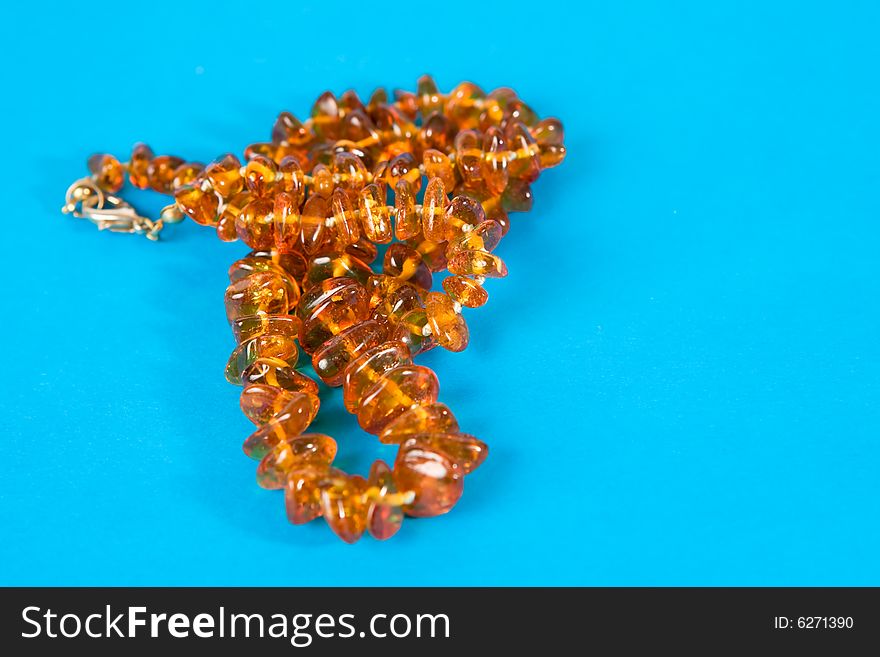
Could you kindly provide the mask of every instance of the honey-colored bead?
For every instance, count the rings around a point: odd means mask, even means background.
[[[432,273],[423,261],[420,253],[408,245],[401,242],[396,242],[388,247],[383,262],[383,272],[387,275],[395,277],[399,280],[408,282],[424,290],[430,290],[432,283]]]
[[[294,196],[290,193],[282,191],[275,196],[273,204],[273,216],[275,247],[282,253],[294,251],[298,247],[301,228],[301,217],[299,208],[295,203]]]
[[[264,156],[257,155],[250,159],[247,164],[244,176],[246,186],[254,196],[263,196],[267,195],[274,189],[275,185],[277,170],[277,164],[271,159]]]
[[[317,410],[309,395],[301,392],[293,392],[290,400],[281,411],[264,425],[260,427],[245,440],[243,447],[245,454],[254,459],[259,460],[265,456],[277,445],[284,441],[300,435],[308,426],[314,418]]]
[[[488,251],[493,251],[501,240],[503,233],[501,225],[494,221],[488,219],[476,225],[472,230],[463,233],[448,243],[446,250],[447,260],[461,252],[479,250]]]
[[[309,132],[302,122],[289,112],[285,111],[280,113],[276,120],[272,130],[272,142],[276,144],[285,144],[302,145],[307,143],[310,138]]]
[[[228,242],[233,242],[238,240],[238,235],[236,230],[234,217],[230,217],[224,213],[221,213],[216,228],[218,237],[221,241]]]
[[[184,163],[184,159],[174,156],[164,155],[153,158],[148,167],[147,172],[150,187],[155,191],[165,194],[170,194],[173,190],[173,185],[174,173],[177,168]]]
[[[406,437],[401,444],[401,449],[405,451],[414,448],[424,448],[445,455],[460,468],[463,474],[469,474],[478,468],[485,460],[488,454],[488,445],[471,435],[455,431],[456,432],[432,432],[412,434]]]
[[[242,385],[241,377],[245,369],[255,362],[259,358],[274,358],[284,361],[288,367],[295,367],[298,357],[298,350],[296,340],[280,334],[261,334],[239,344],[229,358],[225,371],[225,375],[228,382],[234,385]]]
[[[368,173],[367,169],[360,157],[350,152],[342,151],[334,154],[332,170],[339,180],[338,184],[340,188],[350,193],[356,193],[367,183]]]
[[[329,229],[335,249],[342,250],[360,238],[360,228],[355,209],[349,195],[341,188],[337,188],[331,196],[330,205],[330,213],[332,217],[332,222]]]
[[[358,421],[361,427],[369,433],[378,434],[392,421],[407,410],[417,405],[435,402],[439,393],[439,383],[435,373],[426,367],[415,365],[401,365],[385,372],[378,381],[365,391],[358,408]]]
[[[475,84],[468,82],[463,82],[450,92],[446,100],[445,113],[449,118],[462,128],[473,128],[479,126],[480,108],[480,103],[486,94]]]
[[[395,324],[407,313],[412,310],[421,308],[422,304],[419,292],[414,286],[391,276],[383,275],[371,277],[368,283],[379,284],[372,288],[370,301],[371,317],[384,325]]]
[[[262,384],[253,384],[244,388],[240,396],[240,406],[242,411],[250,421],[259,427],[265,424],[282,410],[292,399],[296,393],[279,388]],[[312,400],[319,404],[317,396]]]
[[[280,267],[291,276],[295,281],[301,281],[307,269],[307,264],[303,255],[298,252],[281,252],[275,249],[256,249],[248,255],[257,258],[269,260]]]
[[[412,360],[408,348],[402,342],[390,341],[371,348],[361,353],[349,362],[344,371],[342,379],[344,404],[348,411],[354,413],[359,407],[361,398],[368,388],[375,384],[384,373],[398,366],[411,364]]]
[[[299,161],[295,156],[288,156],[281,159],[278,166],[278,174],[280,181],[276,175],[276,187],[279,191],[288,193],[291,197],[293,206],[299,209],[302,205],[303,200],[305,196],[305,190],[304,173]]]
[[[445,254],[447,246],[447,241],[441,241],[438,242],[427,239],[414,238],[405,242],[411,246],[421,254],[423,261],[434,274],[446,270],[447,260]]]
[[[316,374],[329,386],[338,386],[343,383],[344,375],[347,365],[365,352],[380,344],[384,336],[384,330],[377,321],[367,320],[342,331],[323,344],[312,356],[312,363]]]
[[[274,201],[267,198],[255,198],[242,208],[235,221],[236,231],[240,239],[253,249],[270,249],[275,246],[274,223]]]
[[[120,190],[124,183],[124,168],[117,158],[108,154],[95,154],[90,156],[87,162],[88,168],[95,180],[96,185],[104,191],[114,194]]]
[[[220,210],[220,214],[218,222],[222,222],[226,225],[231,224],[234,232],[235,220],[241,211],[253,198],[247,190],[234,195],[225,200]],[[237,240],[237,231],[235,237]]]
[[[315,286],[304,294],[297,309],[297,314],[304,321],[300,334],[300,345],[309,354],[313,353],[320,345],[347,328],[367,319],[369,312],[367,293],[364,287],[353,280],[344,277],[328,279]]]
[[[444,279],[442,283],[443,288],[452,300],[465,307],[474,308],[484,305],[488,300],[488,292],[475,280],[462,276],[451,276]]]
[[[384,195],[376,184],[369,184],[360,191],[358,199],[359,213],[364,236],[372,242],[382,244],[390,242],[392,238],[392,227],[388,208],[386,204]]]
[[[445,116],[440,113],[434,113],[426,116],[419,131],[419,144],[423,150],[431,149],[439,151],[445,151],[449,149],[449,146],[454,134],[454,128],[451,123]]]
[[[298,337],[301,324],[301,320],[296,316],[284,314],[280,315],[259,314],[239,317],[231,322],[234,337],[237,343],[243,342],[262,334],[275,334],[293,338]]]
[[[394,467],[394,480],[399,491],[412,491],[415,495],[415,500],[404,508],[407,515],[418,517],[427,517],[440,515],[449,511],[461,497],[463,490],[463,474],[457,464],[444,454],[418,445],[399,450]]]
[[[250,255],[233,263],[228,270],[230,281],[234,282],[257,271],[272,273],[281,279],[287,289],[289,307],[294,307],[300,298],[301,292],[299,286],[293,277],[279,265],[269,258]]]
[[[328,167],[322,164],[319,164],[312,169],[312,180],[313,178],[312,187],[314,193],[328,200],[335,187],[332,172]]]
[[[430,75],[423,75],[418,79],[417,84],[416,96],[418,97],[420,107],[423,114],[427,115],[434,112],[439,112],[443,110],[443,98],[439,91],[435,81]]]
[[[308,254],[315,254],[327,241],[327,234],[325,228],[325,221],[329,211],[329,204],[326,198],[317,194],[312,194],[306,201],[301,214],[301,224],[300,241],[304,252]]]
[[[416,209],[416,197],[411,184],[405,180],[400,180],[395,187],[395,235],[399,241],[408,239],[418,235],[422,230],[421,218]]]
[[[410,186],[414,195],[417,194],[421,187],[421,174],[418,163],[412,153],[407,152],[394,157],[389,163],[385,173],[387,184],[394,190],[400,181],[406,181]]]
[[[368,485],[364,478],[356,475],[350,475],[343,479],[335,480],[329,485],[323,486],[321,492],[321,506],[324,519],[333,531],[345,542],[351,544],[357,542],[366,529],[368,505],[364,497]]]
[[[510,150],[516,155],[515,159],[511,160],[508,166],[511,177],[528,182],[532,182],[538,178],[542,167],[539,157],[539,148],[528,128],[521,122],[515,121],[508,124],[505,131]]]
[[[273,315],[286,313],[289,307],[288,292],[286,285],[278,276],[268,272],[257,272],[233,282],[227,289],[225,295],[225,302],[227,317],[230,322],[238,318],[250,315],[263,314]]]
[[[507,187],[508,177],[508,171],[507,142],[502,131],[497,126],[490,126],[484,135],[483,144],[482,178],[488,191],[494,195],[500,195]]]
[[[327,91],[322,94],[316,101],[312,108],[311,114],[313,131],[320,137],[328,140],[335,139],[338,135],[339,109],[338,103],[335,97],[331,92]]]
[[[285,488],[285,503],[287,515],[290,522],[297,525],[306,523],[321,515],[321,489],[331,480],[345,476],[341,472],[325,464],[307,464],[288,473]]]
[[[481,203],[470,196],[460,195],[453,198],[446,207],[445,216],[447,239],[451,240],[463,233],[475,227],[487,219]]]
[[[431,332],[439,345],[450,351],[457,352],[464,350],[469,342],[469,332],[465,320],[455,307],[455,303],[447,295],[437,292],[429,292],[425,299],[425,310]]]
[[[419,105],[417,96],[414,93],[398,89],[394,91],[395,101],[395,106],[406,116],[411,119],[415,119],[419,112]]]
[[[304,279],[304,285],[309,288],[329,278],[346,277],[364,285],[373,273],[371,267],[350,253],[344,253],[337,255],[330,253],[316,255],[310,259],[308,271]]]
[[[502,207],[509,212],[528,212],[532,207],[532,203],[533,199],[531,189],[528,183],[523,180],[511,180],[507,188],[501,198]]]
[[[370,535],[379,540],[386,540],[398,532],[403,522],[404,516],[401,506],[393,501],[398,495],[398,491],[390,468],[384,461],[376,460],[371,467],[367,483],[368,489],[374,493],[369,502],[367,514],[367,529]]]
[[[242,191],[244,182],[240,172],[242,162],[233,154],[226,154],[210,163],[205,170],[205,176],[213,188],[222,198],[227,199]]]
[[[429,326],[425,309],[417,308],[405,313],[396,324],[391,337],[405,344],[413,356],[430,350],[437,346],[437,342]]]
[[[258,358],[255,362],[245,369],[242,375],[242,383],[245,387],[257,384],[273,386],[293,392],[299,392],[308,393],[314,396],[318,396],[318,386],[316,382],[307,376],[289,367],[284,360],[272,358]]]
[[[144,143],[137,143],[133,148],[129,161],[128,169],[129,179],[133,186],[139,189],[146,189],[149,185],[149,166],[154,156],[152,149]]]
[[[507,268],[503,261],[496,255],[483,251],[465,251],[457,254],[447,262],[450,273],[465,276],[481,276],[493,278],[499,278],[507,276]]]
[[[453,433],[458,431],[459,427],[458,423],[451,411],[446,405],[439,402],[413,407],[388,424],[379,436],[380,441],[385,444],[398,444],[404,441],[409,435],[425,433]]]
[[[197,162],[186,162],[175,169],[172,181],[172,188],[176,190],[186,184],[202,179],[205,166]]]
[[[439,150],[429,149],[423,153],[423,165],[425,169],[425,175],[429,179],[436,177],[440,178],[443,182],[445,189],[450,190],[454,188],[456,184],[455,172],[449,157]]]
[[[447,239],[448,227],[446,213],[447,200],[445,185],[440,177],[432,177],[426,187],[422,207],[422,229],[425,239],[434,242],[441,242]]]
[[[256,473],[258,486],[270,490],[284,488],[288,474],[308,464],[331,464],[336,455],[337,449],[336,442],[330,437],[323,434],[312,433],[291,437],[287,437],[274,445],[268,453],[262,458]]]
[[[464,130],[457,134],[455,140],[455,157],[458,170],[466,187],[480,188],[483,184],[483,171],[482,162],[483,154],[480,134],[473,130]]]
[[[199,186],[191,183],[179,188],[174,195],[176,205],[184,214],[200,225],[215,225],[218,221],[218,215],[219,201],[216,195],[211,191],[204,192]]]

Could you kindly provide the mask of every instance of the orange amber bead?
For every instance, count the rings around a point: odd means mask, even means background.
[[[239,344],[230,356],[225,371],[226,380],[234,385],[240,385],[242,372],[259,358],[276,358],[282,360],[291,368],[295,367],[298,357],[298,350],[296,341],[290,337],[278,334],[261,334]]]
[[[422,210],[422,229],[425,238],[433,242],[441,242],[447,239],[447,224],[445,212],[447,203],[446,190],[443,181],[438,177],[434,177],[429,180],[425,191]]]
[[[335,139],[338,133],[339,111],[338,103],[335,97],[331,92],[327,91],[322,94],[316,101],[312,108],[311,114],[312,122],[312,127],[316,135],[329,140]]]
[[[400,505],[388,499],[389,497],[396,496],[398,492],[391,470],[384,461],[378,460],[372,464],[367,483],[368,489],[374,493],[369,503],[367,514],[367,529],[371,536],[379,540],[385,540],[397,533],[403,523],[403,512]]]
[[[148,172],[150,164],[154,156],[153,152],[147,144],[139,143],[133,147],[128,166],[129,179],[133,186],[139,189],[146,189],[150,184]]]
[[[305,253],[310,254],[316,253],[326,241],[327,236],[325,228],[325,221],[329,211],[329,204],[327,199],[317,194],[312,194],[306,201],[301,214],[301,223],[300,242]]]
[[[356,475],[351,475],[344,478],[335,479],[331,484],[322,487],[321,496],[321,506],[324,519],[333,531],[344,541],[351,544],[359,540],[366,528],[367,520],[368,504],[364,497],[368,485],[364,478]]]
[[[365,237],[375,243],[387,243],[391,241],[392,235],[392,229],[388,207],[386,204],[384,195],[376,184],[369,184],[360,191],[358,199],[359,214]]]
[[[436,432],[409,434],[401,443],[401,450],[407,450],[418,447],[443,454],[459,467],[464,474],[469,474],[479,467],[488,455],[488,445],[473,436],[455,431],[456,432]]]
[[[289,521],[294,524],[304,524],[321,515],[321,489],[327,482],[345,476],[341,472],[325,464],[309,464],[288,473],[285,489],[285,504]]]
[[[279,277],[287,288],[289,308],[295,306],[300,297],[300,289],[294,278],[284,269],[271,259],[251,255],[237,261],[231,265],[228,274],[231,282],[234,282],[257,271],[269,272]]]
[[[490,251],[495,250],[503,235],[503,231],[501,225],[492,220],[487,220],[482,222],[468,232],[463,233],[453,240],[448,243],[446,251],[447,258],[451,258],[458,253],[464,251],[473,251],[477,250]]]
[[[409,435],[424,433],[453,433],[458,431],[459,427],[457,420],[447,406],[439,402],[413,407],[388,424],[379,436],[381,442],[387,444],[397,444],[403,442]]]
[[[530,186],[523,180],[511,180],[507,188],[501,198],[501,202],[503,209],[509,212],[528,212],[532,206],[533,198]]]
[[[371,317],[385,325],[398,323],[403,316],[412,310],[422,308],[422,302],[418,290],[413,286],[390,276],[381,275],[382,281],[390,281],[392,285],[382,285],[381,289],[385,291],[380,293],[379,289],[374,290],[371,299]],[[372,280],[379,278],[375,276]]]
[[[405,344],[413,356],[428,351],[436,346],[437,342],[429,326],[426,311],[421,308],[416,308],[404,314],[397,323],[391,337]]]
[[[94,177],[98,187],[107,192],[112,193],[118,192],[122,187],[124,183],[124,170],[122,165],[117,158],[108,154],[94,154],[88,158],[87,166]]]
[[[242,316],[235,319],[231,322],[232,329],[236,342],[240,343],[262,334],[278,334],[293,338],[298,336],[301,323],[298,317],[290,315],[280,315],[258,314],[256,315]]]
[[[463,128],[476,127],[479,123],[481,109],[479,103],[486,95],[478,86],[470,82],[463,82],[450,92],[446,100],[445,114]]]
[[[205,176],[215,191],[224,199],[229,198],[242,190],[244,183],[240,172],[241,166],[240,160],[234,154],[227,154],[210,163],[205,170]]]
[[[369,310],[366,290],[363,286],[348,278],[334,278],[323,281],[303,295],[298,306],[297,313],[304,322],[300,334],[300,345],[307,353],[311,354],[326,341],[349,327],[366,319],[369,315]]]
[[[282,314],[288,312],[288,291],[284,281],[277,276],[269,272],[256,272],[234,282],[226,289],[225,302],[227,317],[230,322],[243,316],[259,314]]]
[[[564,136],[563,126],[559,120],[554,118],[548,118],[538,122],[531,131],[540,149],[540,163],[542,167],[547,168],[556,166],[564,160],[565,154],[565,148],[563,144]]]
[[[202,179],[202,174],[205,168],[203,164],[196,162],[186,162],[178,167],[174,172],[174,176],[172,180],[172,188],[176,190],[186,184]]]
[[[273,143],[298,144],[306,143],[310,137],[308,130],[292,113],[284,111],[279,114],[273,127],[272,134],[272,139]]]
[[[387,371],[369,388],[365,392],[358,407],[358,421],[362,428],[369,433],[378,434],[394,419],[412,407],[417,405],[435,402],[439,393],[439,383],[435,373],[426,367],[415,365],[401,365]]]
[[[446,117],[439,113],[435,113],[425,116],[419,132],[419,146],[424,150],[428,150],[447,151],[454,132],[454,129],[451,123]]]
[[[304,279],[304,285],[309,288],[329,278],[340,277],[348,277],[364,285],[373,273],[371,268],[355,256],[348,253],[343,253],[339,255],[328,255],[320,254],[310,258],[308,270]]]
[[[173,191],[173,185],[174,173],[177,168],[184,163],[184,159],[174,156],[164,155],[153,158],[148,167],[147,172],[150,187],[159,193],[168,194]]]
[[[483,183],[483,155],[480,134],[474,130],[464,130],[457,134],[455,140],[455,155],[457,167],[465,186],[471,188],[480,188]]]
[[[282,409],[291,401],[295,393],[284,389],[262,384],[253,384],[245,387],[240,396],[240,406],[242,411],[255,425],[260,426],[264,425],[273,417],[279,414]],[[318,397],[314,397],[315,404],[319,404]]]
[[[424,290],[430,290],[432,283],[432,275],[430,270],[424,262],[420,253],[411,247],[401,242],[396,242],[387,249],[383,264],[383,272],[400,280],[411,283]]]
[[[516,157],[508,164],[510,176],[514,178],[532,182],[539,177],[542,166],[538,155],[539,149],[532,135],[523,122],[515,121],[507,125],[506,132],[506,137],[509,143],[509,147]]]
[[[456,276],[446,277],[442,283],[444,289],[449,297],[463,306],[473,308],[483,306],[488,300],[488,293],[477,281],[463,276]]]
[[[234,217],[230,217],[224,213],[223,212],[218,220],[216,228],[219,239],[225,242],[233,242],[239,239],[235,226]]]
[[[378,257],[378,248],[369,240],[362,236],[358,241],[350,245],[346,249],[346,253],[355,256],[357,259],[366,264],[372,263]]]
[[[408,152],[394,157],[389,163],[385,173],[387,185],[395,190],[400,181],[404,181],[408,183],[412,190],[413,195],[417,194],[421,187],[421,173],[417,162],[412,154]]]
[[[507,143],[501,130],[495,126],[490,126],[485,134],[483,141],[482,177],[488,191],[494,195],[499,195],[505,190],[508,180],[508,166]]]
[[[301,226],[301,219],[299,209],[292,194],[285,192],[281,192],[276,195],[273,205],[273,215],[275,246],[282,252],[289,252],[295,250],[298,245]]]
[[[312,356],[312,363],[316,374],[329,386],[342,385],[346,366],[363,353],[381,343],[385,330],[374,320],[367,320],[342,331],[323,344]]]
[[[416,210],[416,197],[411,184],[405,180],[400,180],[395,187],[395,213],[396,217],[395,228],[395,236],[400,240],[408,239],[417,235],[421,232],[421,219]]]
[[[300,435],[311,422],[317,412],[317,408],[309,394],[294,391],[290,400],[281,411],[247,438],[243,445],[244,452],[250,457],[256,459],[261,459],[277,445],[286,440]]]
[[[355,209],[349,196],[342,188],[337,188],[331,196],[330,203],[330,213],[332,217],[332,222],[330,229],[335,248],[342,250],[360,238],[360,228]]]
[[[318,386],[316,382],[305,375],[289,367],[284,360],[272,358],[258,358],[248,367],[244,371],[242,375],[242,384],[246,386],[258,384],[273,386],[296,392],[306,392],[314,396],[318,396]]]
[[[445,254],[447,246],[447,241],[441,241],[438,242],[427,239],[417,239],[409,240],[406,243],[416,249],[422,255],[422,259],[432,272],[436,273],[446,269],[447,261]]]
[[[259,486],[270,490],[284,488],[288,473],[298,469],[307,464],[324,464],[329,465],[335,457],[337,450],[336,442],[330,437],[323,434],[303,434],[298,436],[287,437],[273,446],[269,452],[262,459],[257,470],[257,481]]]
[[[425,310],[429,326],[432,334],[438,343],[449,351],[458,352],[466,349],[469,339],[469,332],[465,320],[457,310],[453,301],[447,295],[437,292],[429,292],[425,299]]]
[[[482,276],[496,278],[505,277],[508,272],[505,264],[499,257],[491,253],[483,251],[465,251],[457,254],[448,261],[448,268],[451,274]]]
[[[218,221],[218,215],[219,201],[216,195],[210,190],[205,193],[197,183],[191,183],[185,185],[177,190],[174,195],[176,205],[180,210],[198,224],[205,225],[215,225]]]
[[[275,247],[274,222],[274,202],[266,198],[254,198],[243,208],[236,218],[235,223],[238,236],[247,245],[255,249],[269,249]]]
[[[339,179],[339,187],[347,192],[354,193],[358,191],[367,183],[368,171],[361,158],[349,152],[342,151],[334,155],[332,171]]]
[[[450,190],[454,188],[456,184],[456,180],[453,166],[448,156],[438,150],[432,149],[427,149],[423,155],[423,165],[425,169],[425,175],[429,179],[436,177],[441,179],[446,189]]]
[[[443,111],[443,98],[440,94],[435,81],[430,75],[423,75],[418,80],[417,85],[416,96],[418,97],[421,110],[425,115],[435,112]]]
[[[299,161],[295,156],[287,156],[282,158],[278,166],[278,173],[281,177],[280,182],[276,177],[277,187],[280,191],[286,192],[291,195],[292,203],[297,209],[301,207],[305,194],[304,173]]]
[[[313,179],[312,186],[315,194],[328,200],[335,186],[331,170],[325,164],[318,164],[313,169],[311,174]]]
[[[399,491],[412,491],[415,495],[414,501],[405,508],[406,514],[417,517],[429,517],[443,514],[449,511],[460,498],[463,491],[463,474],[459,466],[446,455],[420,445],[412,445],[405,449],[400,449],[394,466],[394,479]]]
[[[353,413],[358,409],[361,398],[368,388],[375,384],[384,373],[398,366],[411,364],[412,360],[408,349],[402,342],[390,341],[371,348],[361,353],[349,362],[344,371],[342,379],[343,391],[343,399],[346,409]]]
[[[268,194],[275,186],[277,167],[274,161],[268,157],[257,155],[248,161],[244,175],[245,183],[250,192],[256,196],[263,196]]]
[[[453,239],[462,233],[472,229],[486,220],[485,212],[480,202],[470,196],[460,195],[453,198],[446,208],[445,216],[447,239]]]

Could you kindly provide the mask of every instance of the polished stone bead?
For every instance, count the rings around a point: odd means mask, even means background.
[[[284,441],[300,435],[308,426],[314,418],[318,409],[314,404],[310,395],[300,392],[294,392],[291,399],[282,410],[248,437],[244,443],[243,448],[245,454],[254,459],[261,459],[277,445]]]
[[[466,323],[452,299],[445,294],[437,292],[429,292],[425,298],[425,310],[431,332],[439,345],[450,351],[457,352],[464,350],[469,342],[469,331]]]
[[[271,448],[262,459],[256,472],[258,485],[267,489],[279,489],[285,486],[288,474],[308,464],[331,464],[337,452],[336,442],[330,437],[323,434],[312,433],[286,437]]]
[[[459,428],[458,422],[450,410],[445,404],[438,402],[413,407],[388,424],[379,436],[381,442],[387,444],[399,444],[410,435],[424,433],[450,433],[457,432]]]
[[[404,516],[401,506],[393,500],[398,494],[391,469],[384,461],[376,460],[371,467],[367,482],[368,490],[375,492],[369,502],[367,513],[367,529],[370,535],[379,540],[386,540],[398,532],[402,525]]]
[[[420,445],[412,445],[405,449],[400,449],[394,466],[394,479],[399,491],[412,491],[415,495],[414,501],[405,507],[405,511],[408,515],[416,517],[427,517],[440,515],[448,512],[461,497],[463,490],[463,473],[457,463],[444,454]]]
[[[344,405],[349,412],[356,412],[360,404],[361,398],[369,387],[377,382],[385,372],[401,365],[411,364],[412,360],[408,348],[402,342],[390,341],[371,348],[361,353],[346,366],[342,376],[343,396]]]
[[[226,154],[209,164],[205,170],[205,177],[210,183],[212,187],[222,198],[227,199],[242,191],[245,184],[240,171],[241,167],[241,161],[233,154]]]
[[[280,334],[263,333],[240,343],[230,356],[225,371],[226,380],[234,385],[240,385],[243,372],[259,358],[276,358],[283,361],[291,368],[295,367],[298,357],[298,347],[296,341],[291,337]]]
[[[349,544],[354,543],[360,538],[366,529],[367,523],[368,504],[365,498],[367,483],[365,479],[357,475],[349,475],[343,478],[337,478],[332,482],[322,487],[321,494],[321,509],[325,520],[332,530],[344,541]]]
[[[401,365],[387,371],[370,387],[363,393],[358,410],[358,421],[361,427],[369,433],[379,434],[391,421],[414,406],[435,402],[439,393],[439,383],[435,373],[426,367],[417,365]]]
[[[270,272],[262,272],[258,271],[242,278],[229,285],[225,295],[225,302],[227,318],[231,322],[238,318],[250,315],[263,314],[273,315],[287,313],[289,306],[288,288],[283,280],[279,277]]]
[[[342,384],[346,367],[360,355],[381,343],[385,333],[384,328],[377,322],[373,320],[367,320],[343,330],[323,344],[312,356],[312,363],[316,374],[329,386],[338,386]]]

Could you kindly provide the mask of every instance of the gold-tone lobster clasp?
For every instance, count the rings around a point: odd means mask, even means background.
[[[87,219],[97,226],[99,230],[108,230],[121,233],[142,234],[152,241],[158,240],[158,236],[163,227],[163,219],[156,221],[140,216],[131,205],[119,197],[108,193],[100,189],[92,178],[86,177],[73,183],[66,192],[66,202],[61,212],[80,218]]]

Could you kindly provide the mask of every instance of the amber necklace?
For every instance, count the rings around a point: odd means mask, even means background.
[[[352,90],[337,98],[328,92],[318,98],[307,121],[301,122],[288,112],[279,114],[269,142],[252,144],[245,150],[245,166],[233,155],[225,155],[206,166],[169,155],[155,156],[149,147],[138,143],[125,164],[111,155],[97,154],[87,160],[91,175],[70,185],[63,211],[93,221],[99,228],[157,237],[164,226],[188,216],[201,225],[214,227],[222,241],[243,240],[253,251],[230,266],[224,305],[237,343],[225,373],[229,382],[242,386],[241,409],[258,428],[244,443],[245,454],[260,461],[256,481],[265,488],[284,489],[288,518],[296,525],[322,516],[343,540],[354,543],[366,530],[377,539],[387,539],[399,530],[404,516],[433,516],[448,512],[462,495],[464,476],[480,465],[488,453],[485,443],[461,431],[450,409],[438,401],[439,383],[432,369],[412,363],[415,356],[437,346],[461,352],[470,340],[461,307],[477,308],[488,301],[484,280],[508,274],[503,261],[492,252],[509,229],[509,213],[531,209],[531,185],[543,169],[558,165],[565,157],[562,123],[552,118],[542,120],[508,87],[486,94],[467,81],[443,95],[429,76],[419,79],[416,93],[396,91],[393,102],[379,89],[365,105]],[[366,431],[399,448],[393,468],[377,459],[366,478],[335,469],[336,441],[324,434],[304,433],[320,409],[318,383],[295,369],[301,349],[310,356],[315,373],[329,386],[342,386],[345,405]],[[126,174],[132,186],[174,196],[174,203],[165,207],[156,221],[141,216],[119,196]],[[433,274],[448,271],[440,292],[431,291]],[[373,272],[379,244],[387,244],[380,273]]]

